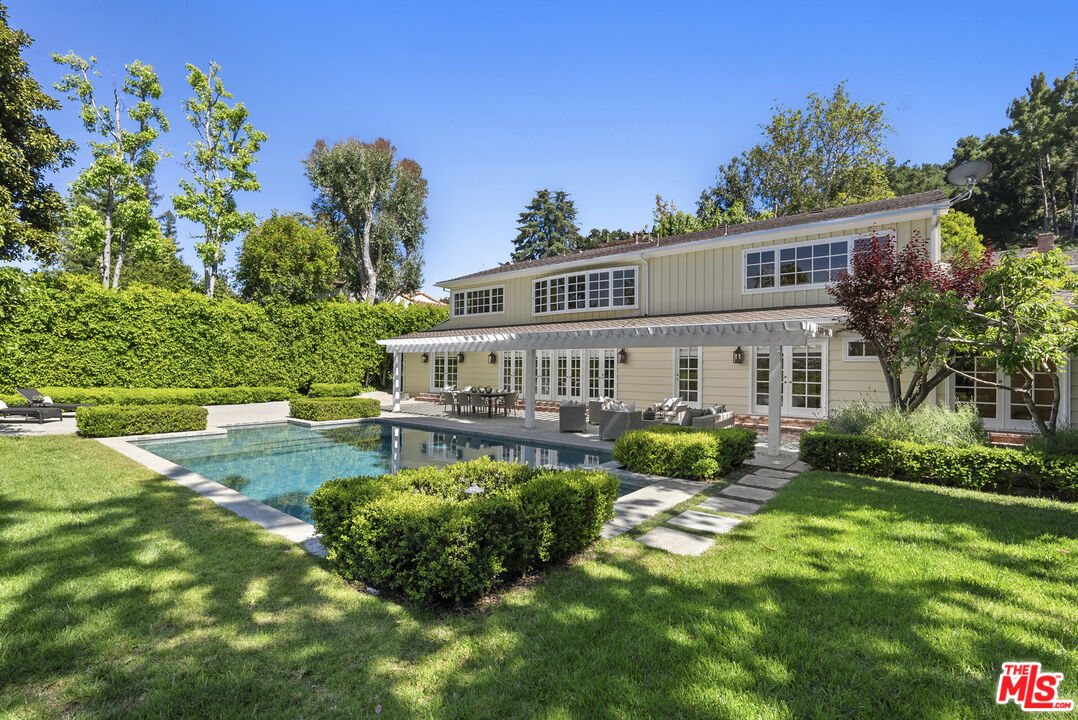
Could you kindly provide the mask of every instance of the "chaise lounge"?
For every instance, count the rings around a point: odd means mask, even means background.
[[[0,400],[0,418],[10,418],[21,417],[27,421],[35,417],[40,425],[47,420],[62,420],[62,410],[56,407],[48,406],[16,406],[10,407]]]
[[[75,404],[53,403],[51,398],[44,395],[35,388],[21,388],[16,391],[28,401],[29,407],[36,408],[53,408],[58,409],[62,412],[66,411],[70,412],[80,407],[89,406],[93,404]]]

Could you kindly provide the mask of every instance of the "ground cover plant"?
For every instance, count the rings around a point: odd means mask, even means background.
[[[379,416],[381,411],[379,400],[372,398],[342,398],[330,397],[328,398],[296,398],[290,401],[290,416],[299,419],[314,421],[321,421],[351,419],[358,419]]]
[[[90,407],[81,407],[76,409],[77,430],[80,435],[91,437],[106,437],[188,431],[206,430],[208,412],[204,407],[192,405],[103,405]]]
[[[680,557],[645,548],[629,535],[600,543],[585,556],[477,613],[432,612],[358,592],[301,549],[92,441],[74,437],[0,438],[0,569],[0,628],[0,716],[23,718],[173,716],[338,718],[371,716],[415,718],[768,718],[837,717],[943,719],[1023,716],[1014,706],[997,707],[993,699],[1001,662],[1012,658],[1038,659],[1048,671],[1064,673],[1062,697],[1078,696],[1078,506],[817,471],[797,478],[758,512],[700,557]]]
[[[362,582],[424,604],[453,604],[474,600],[508,580],[580,551],[597,539],[604,523],[612,519],[619,480],[605,471],[536,469],[525,465],[482,459],[438,468],[405,469],[394,475],[332,479],[314,493],[309,501],[331,565],[347,580]]]
[[[630,470],[635,472],[698,480],[709,480],[719,477],[754,455],[757,435],[755,431],[737,427],[714,430],[668,425],[656,425],[651,428],[626,432],[615,443],[612,456]]]
[[[933,405],[922,405],[911,412],[888,406],[873,405],[866,402],[846,404],[834,411],[828,420],[829,427],[836,433],[872,437],[887,440],[911,441],[926,444],[960,447],[989,445],[989,438],[981,417],[971,405],[961,404],[954,410]]]

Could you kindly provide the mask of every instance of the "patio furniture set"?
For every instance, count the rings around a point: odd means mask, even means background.
[[[488,417],[493,417],[497,412],[508,416],[510,412],[516,412],[516,404],[519,396],[517,392],[486,389],[475,389],[468,386],[460,390],[446,388],[441,394],[441,399],[446,412],[454,411],[458,416],[466,413],[479,414],[485,409]]]
[[[646,428],[658,424],[714,429],[733,426],[735,416],[723,404],[704,408],[693,408],[676,397],[663,400],[644,418],[644,411],[636,410],[633,403],[620,403],[609,398],[589,402],[586,406],[582,403],[563,403],[559,410],[559,428],[561,432],[585,432],[588,424],[599,426],[599,437],[603,440],[615,440],[627,431]]]
[[[19,419],[26,421],[36,419],[39,424],[52,420],[61,421],[64,412],[71,412],[84,404],[53,403],[51,398],[43,395],[34,388],[21,388],[16,391],[28,402],[24,405],[9,406],[0,400],[0,420]]]

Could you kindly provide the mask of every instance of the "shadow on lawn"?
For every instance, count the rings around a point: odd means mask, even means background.
[[[763,512],[701,558],[681,558],[650,551],[628,540],[602,544],[593,559],[555,570],[532,589],[511,594],[487,612],[437,616],[355,593],[301,552],[264,533],[161,478],[142,483],[136,492],[58,508],[0,496],[0,517],[46,516],[58,524],[0,552],[2,577],[30,579],[5,618],[0,677],[27,696],[46,697],[47,708],[109,715],[333,717],[385,709],[384,717],[652,717],[715,718],[755,716],[938,717],[993,714],[994,675],[1004,659],[1041,659],[1073,683],[1078,664],[1057,654],[1076,643],[1072,609],[1069,629],[1055,616],[1044,576],[1013,563],[992,564],[1046,533],[1074,539],[1075,513],[1044,507],[1003,509],[989,501],[945,496],[920,488],[848,478],[818,482],[809,476],[796,481]],[[854,548],[845,520],[886,523],[890,517],[902,520],[884,544],[904,548],[903,522],[961,526],[995,550],[974,553],[963,568],[881,567],[881,548]],[[1078,604],[1073,564],[1070,583],[1054,602]],[[1001,592],[1000,573],[1028,591]]]

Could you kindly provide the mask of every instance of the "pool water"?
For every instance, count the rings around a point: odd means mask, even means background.
[[[311,429],[289,424],[252,426],[229,429],[227,435],[138,441],[134,445],[309,523],[312,517],[306,498],[323,483],[331,478],[392,473],[402,468],[445,465],[486,456],[505,461],[524,462],[534,466],[594,467],[611,460],[610,452],[544,444],[528,444],[492,436],[418,428],[381,421],[331,428]],[[636,490],[622,481],[621,494]]]

